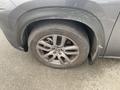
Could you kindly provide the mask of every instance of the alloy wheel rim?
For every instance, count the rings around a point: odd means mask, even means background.
[[[61,65],[70,64],[76,60],[78,58],[79,54],[79,48],[77,44],[70,38],[66,36],[57,34],[50,34],[52,35],[47,35],[42,38],[37,42],[36,49],[39,56],[48,63],[54,64],[57,65]]]

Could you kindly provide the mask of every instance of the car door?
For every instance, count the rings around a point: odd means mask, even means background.
[[[120,57],[120,12],[119,14],[115,24],[113,31],[111,35],[111,37],[108,44],[107,50],[105,56],[109,56]]]

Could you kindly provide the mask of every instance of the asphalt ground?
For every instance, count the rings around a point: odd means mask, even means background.
[[[0,90],[120,90],[120,60],[112,59],[103,59],[105,60],[100,59],[96,60],[95,64],[91,65],[89,65],[86,63],[76,68],[66,69],[61,69],[63,70],[50,68],[46,66],[45,66],[37,61],[29,52],[27,53],[17,50],[11,46],[5,37],[1,30],[0,31]]]

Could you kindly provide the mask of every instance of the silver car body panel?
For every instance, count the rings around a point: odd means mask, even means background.
[[[109,42],[108,45],[106,52],[106,56],[111,56],[116,57],[114,56],[119,57],[120,57],[120,13],[117,21],[115,25],[115,27],[113,31]]]
[[[97,46],[93,56],[94,59],[96,55],[96,54],[103,55],[105,51],[101,48],[103,47],[103,48],[107,47],[107,44],[114,25],[120,10],[120,1],[118,0],[13,0],[11,1],[7,0],[3,0],[5,1],[0,1],[1,2],[9,2],[8,5],[9,6],[2,6],[2,10],[0,6],[0,19],[1,27],[7,38],[13,46],[17,48],[22,50],[22,41],[21,39],[24,28],[30,23],[38,20],[49,19],[62,19],[75,20],[83,23],[87,25],[95,32],[97,40]],[[115,54],[115,51],[113,50],[117,47],[111,48],[111,47],[115,42],[112,41],[112,39],[110,40],[110,44],[106,50],[107,50],[105,54],[105,55],[109,56],[110,55],[116,55],[116,53],[120,51],[120,50],[117,50]],[[115,30],[114,29],[112,38],[116,37],[115,36],[117,32],[118,33],[119,32]],[[119,49],[120,47],[118,44],[117,48]],[[120,25],[119,19],[117,24],[119,23]],[[120,42],[116,41],[116,43],[119,43],[120,43]],[[101,49],[100,52],[99,54],[99,49]],[[118,25],[116,25],[116,27],[114,28],[118,27]]]

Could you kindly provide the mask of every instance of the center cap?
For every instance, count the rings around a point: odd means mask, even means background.
[[[55,45],[54,49],[56,53],[60,53],[62,50],[60,47],[56,46]]]

